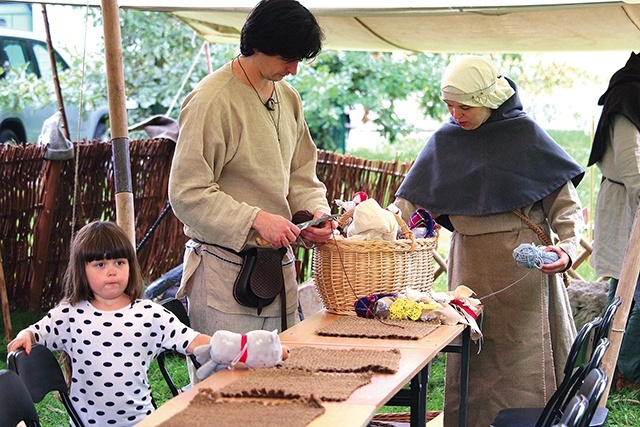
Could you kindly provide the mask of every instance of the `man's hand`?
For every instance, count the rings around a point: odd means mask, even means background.
[[[301,235],[305,240],[316,243],[323,243],[327,242],[337,227],[337,222],[334,220],[329,220],[321,223],[315,226],[309,227],[304,230],[302,230]],[[314,219],[323,217],[329,215],[322,211],[316,211],[314,214]]]
[[[290,221],[281,216],[268,213],[260,209],[253,222],[252,228],[257,231],[262,238],[277,248],[290,246],[297,239],[300,232],[299,228]]]

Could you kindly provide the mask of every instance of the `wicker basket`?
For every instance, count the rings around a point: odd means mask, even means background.
[[[313,274],[317,290],[326,309],[332,313],[346,315],[355,315],[354,305],[357,299],[368,295],[403,291],[408,287],[421,291],[429,291],[432,287],[435,269],[433,254],[437,244],[437,237],[433,237],[416,239],[402,218],[396,215],[396,219],[405,238],[392,241],[370,240],[352,240],[348,239],[332,240],[315,248],[313,258]],[[348,217],[343,216],[339,222],[344,223]]]

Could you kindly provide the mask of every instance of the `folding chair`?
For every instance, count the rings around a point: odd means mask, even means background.
[[[524,426],[549,427],[561,416],[562,410],[573,396],[570,392],[577,390],[576,384],[580,384],[586,374],[585,370],[589,360],[588,354],[593,346],[593,340],[602,322],[602,318],[597,318],[584,325],[577,335],[570,349],[563,372],[564,376],[562,381],[544,407],[514,408],[501,409],[491,423],[491,427],[505,427]]]
[[[588,400],[588,405],[584,416],[578,425],[578,427],[588,427],[592,425],[592,420],[597,411],[598,406],[607,386],[608,378],[605,372],[600,368],[593,368],[587,375],[578,393],[580,395],[585,396]]]
[[[569,402],[565,411],[561,417],[558,423],[552,427],[577,427],[584,417],[589,403],[588,399],[582,395],[575,395]]]
[[[0,426],[15,426],[22,422],[28,427],[40,427],[39,418],[29,392],[25,385],[17,374],[10,370],[4,369],[0,371]]]
[[[191,326],[186,309],[180,299],[171,298],[160,302],[162,306],[174,314],[181,322],[187,326]],[[173,396],[177,396],[180,392],[174,382],[165,365],[165,360],[167,355],[174,352],[170,350],[166,350],[158,355],[156,359],[161,373],[165,380]],[[200,366],[193,355],[187,357],[189,357],[196,368]]]
[[[621,296],[617,296],[612,302],[606,309],[602,317],[602,322],[599,328],[598,327],[598,332],[595,338],[597,343],[603,338],[608,338],[611,330],[613,319],[616,313],[622,302]]]
[[[69,390],[59,363],[55,356],[49,349],[42,345],[38,344],[34,344],[28,356],[24,350],[15,350],[9,353],[7,357],[7,362],[8,368],[18,374],[26,386],[31,396],[33,403],[39,403],[49,392],[57,391],[68,414],[73,424],[77,427],[84,427],[73,405],[69,396]]]
[[[607,338],[602,338],[597,346],[594,350],[591,358],[582,371],[580,377],[569,393],[569,397],[581,392],[580,391],[586,381],[586,376],[593,370],[600,367],[605,354],[610,345],[610,340]],[[590,419],[589,427],[603,427],[605,424],[608,417],[609,411],[606,407],[596,407]]]

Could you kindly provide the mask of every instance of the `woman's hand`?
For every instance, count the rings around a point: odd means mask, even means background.
[[[539,267],[540,271],[548,275],[560,273],[565,271],[570,265],[571,260],[568,254],[558,246],[546,246],[544,250],[547,252],[555,252],[558,256],[558,260],[552,263],[548,264],[540,264]]]

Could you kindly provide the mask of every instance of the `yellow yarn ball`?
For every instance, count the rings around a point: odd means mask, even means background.
[[[390,319],[411,320],[419,320],[425,307],[426,306],[422,303],[411,301],[404,298],[399,298],[393,302],[389,308],[390,314]]]

